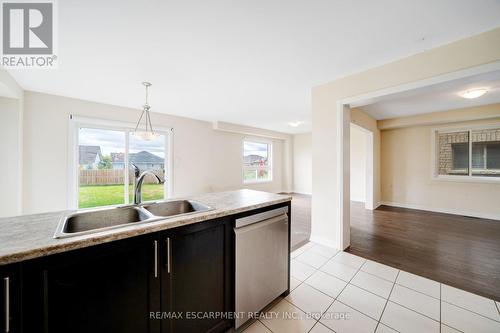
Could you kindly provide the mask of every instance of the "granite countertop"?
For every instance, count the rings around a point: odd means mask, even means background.
[[[64,211],[4,218],[0,218],[0,265],[8,264],[67,251],[109,242],[186,225],[235,214],[289,201],[291,200],[291,196],[244,189],[244,190],[211,193],[179,199],[186,199],[195,200],[215,208],[214,210],[182,216],[167,218],[163,220],[137,225],[131,224],[120,228],[67,238],[58,239],[52,238],[62,217],[70,211]]]

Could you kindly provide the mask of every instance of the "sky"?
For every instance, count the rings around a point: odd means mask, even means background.
[[[245,141],[244,144],[244,156],[252,155],[256,155],[260,156],[268,158],[267,157],[267,144],[265,143],[261,143]]]
[[[110,153],[123,153],[125,150],[125,133],[120,131],[85,128],[80,128],[79,133],[79,145],[87,145],[100,146],[103,155],[110,155]],[[130,153],[136,153],[140,151],[147,151],[165,159],[165,135],[160,135],[156,140],[148,141],[142,140],[130,134],[129,145]]]

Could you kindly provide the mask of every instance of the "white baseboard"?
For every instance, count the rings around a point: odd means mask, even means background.
[[[340,250],[338,246],[335,242],[331,242],[329,239],[318,237],[311,235],[309,240],[314,243],[322,245],[339,250]]]
[[[403,208],[414,209],[434,212],[450,214],[479,218],[496,220],[500,220],[500,214],[483,213],[472,211],[460,210],[446,209],[430,207],[423,205],[413,204],[399,203],[393,202],[383,201],[378,205],[384,205]]]
[[[307,195],[311,196],[313,194],[310,192],[303,192],[297,191],[293,191],[290,193],[297,194]]]

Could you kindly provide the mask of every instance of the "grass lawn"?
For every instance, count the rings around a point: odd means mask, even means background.
[[[124,185],[89,185],[87,186],[80,186],[79,191],[79,208],[85,208],[110,205],[123,204],[124,202]],[[142,200],[147,201],[163,199],[164,197],[164,184],[143,184],[142,189]],[[129,202],[132,202],[133,198],[133,185],[129,185]]]

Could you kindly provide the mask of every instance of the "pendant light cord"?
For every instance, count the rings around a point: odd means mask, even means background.
[[[145,113],[145,131],[148,132],[148,126],[151,133],[154,133],[153,129],[150,115],[149,111],[150,107],[148,103],[149,92],[149,88],[151,84],[147,82],[143,82],[143,83],[145,87],[145,103],[143,106],[143,110],[134,130],[136,133],[138,129],[141,121]]]

